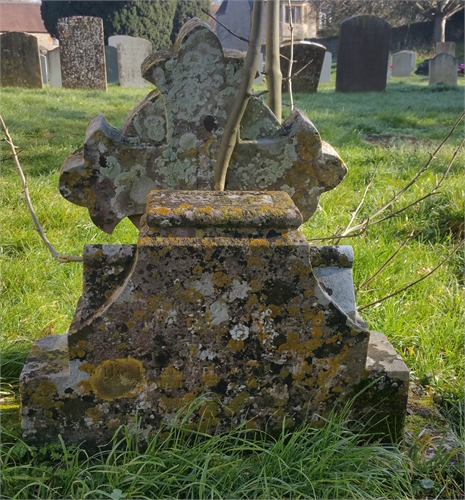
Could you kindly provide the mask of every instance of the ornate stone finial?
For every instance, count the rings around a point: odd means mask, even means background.
[[[59,184],[60,193],[71,202],[87,207],[94,223],[104,231],[111,232],[124,217],[128,217],[139,227],[139,219],[145,211],[147,193],[155,189],[208,190],[212,187],[213,171],[222,134],[240,82],[244,56],[236,51],[223,50],[217,37],[206,24],[198,19],[192,19],[182,29],[172,49],[156,52],[142,64],[142,76],[157,87],[131,111],[120,130],[110,125],[101,114],[89,122],[83,147],[67,157],[62,166]],[[294,110],[283,125],[259,97],[251,97],[241,124],[240,135],[229,168],[226,183],[227,190],[280,190],[289,193],[307,221],[315,212],[320,194],[335,187],[343,178],[347,170],[341,159],[329,144],[322,141],[314,125],[298,110]]]

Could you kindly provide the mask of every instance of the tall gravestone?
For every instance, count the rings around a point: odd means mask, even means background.
[[[105,46],[106,67],[107,83],[118,83],[118,66],[117,51],[116,47],[110,46]]]
[[[62,87],[76,89],[107,90],[106,77],[104,43],[103,22],[101,18],[81,16],[62,18],[58,20],[57,25],[60,52]]]
[[[48,78],[48,70],[47,59],[46,55],[42,54],[40,54],[40,61],[41,65],[42,79],[44,84],[48,84],[49,83]]]
[[[61,68],[60,55],[60,51],[59,47],[55,48],[55,49],[48,51],[47,56],[48,66],[49,82],[51,87],[55,87],[60,88],[62,87]]]
[[[322,45],[315,43],[302,41],[294,43],[293,52],[292,74],[295,75],[292,79],[292,90],[296,92],[304,92],[309,93],[316,92],[318,85],[323,64],[326,48]],[[280,56],[281,71],[284,77],[288,76],[291,51],[291,43],[285,43],[280,48]],[[283,80],[283,91],[287,91],[287,83]]]
[[[343,92],[356,92],[383,91],[386,87],[386,68],[388,67],[391,26],[386,20],[373,16],[363,15],[349,18],[343,21],[340,26],[336,79],[336,90]]]
[[[416,65],[416,53],[412,51],[402,51],[392,55],[392,63],[393,67],[392,72],[392,76],[397,77],[410,77]]]
[[[18,32],[11,32],[0,35],[0,52],[1,56],[0,79],[2,87],[43,88],[41,65],[37,38],[26,33]]]
[[[119,82],[121,87],[146,87],[148,83],[141,75],[141,65],[146,58],[152,54],[152,45],[149,41],[139,37],[134,37],[119,35],[109,37],[108,42],[109,46],[117,47],[118,75]]]
[[[456,46],[455,42],[439,42],[437,43],[436,44],[436,55],[438,55],[442,53],[446,53],[451,55],[455,58]]]
[[[327,83],[330,81],[331,75],[332,56],[331,52],[326,51],[328,52],[325,52],[323,63],[320,76],[319,83]]]
[[[443,84],[450,85],[457,85],[458,75],[458,59],[447,53],[444,52],[437,55],[429,61],[429,85]]]

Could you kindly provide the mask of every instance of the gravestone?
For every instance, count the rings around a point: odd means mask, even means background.
[[[458,59],[449,54],[444,52],[431,59],[429,63],[429,85],[443,84],[448,85],[457,85],[458,75],[457,69],[458,67]]]
[[[292,91],[297,92],[313,93],[317,91],[319,81],[326,49],[324,46],[316,43],[302,41],[294,43],[293,52],[293,56],[292,75],[296,75],[292,77]],[[284,78],[288,76],[290,58],[291,46],[290,42],[283,44],[280,48],[280,56],[281,71]],[[287,82],[283,81],[283,91],[288,91]]]
[[[58,20],[57,25],[60,55],[62,86],[66,88],[97,90],[107,90],[106,80],[105,59],[103,31],[103,22],[101,18],[81,16],[62,18]]]
[[[41,66],[42,80],[44,84],[48,84],[48,74],[47,59],[46,55],[40,54],[40,62]]]
[[[86,133],[86,145],[64,160],[59,189],[71,201],[89,206],[95,224],[108,231],[122,218],[139,214],[130,210],[137,203],[143,208],[137,245],[86,245],[84,249],[83,292],[67,335],[49,335],[35,342],[20,378],[22,426],[25,440],[38,444],[57,440],[59,434],[66,443],[85,443],[89,447],[106,443],[120,425],[137,426],[140,439],[146,439],[199,395],[203,400],[185,416],[188,427],[206,432],[223,432],[248,421],[248,427],[273,431],[307,422],[318,423],[363,388],[365,397],[356,409],[362,416],[370,412],[365,402],[375,398],[394,433],[402,428],[408,388],[408,371],[383,335],[371,333],[356,312],[351,270],[353,258],[350,246],[311,247],[298,228],[313,212],[320,193],[337,185],[346,169],[337,154],[322,142],[316,129],[298,111],[282,126],[259,97],[250,102],[227,183],[234,189],[221,192],[211,191],[211,170],[218,152],[215,142],[220,137],[240,83],[243,60],[236,51],[223,51],[216,36],[205,23],[195,19],[184,25],[172,50],[157,52],[144,63],[144,76],[157,86],[131,113],[120,131],[114,129],[100,116],[92,121]],[[304,218],[290,197],[306,211]]]
[[[55,87],[59,88],[62,87],[61,71],[60,54],[60,50],[58,46],[57,48],[48,51],[47,56],[48,67],[49,81],[51,87]]]
[[[106,69],[107,83],[119,83],[118,76],[118,66],[117,51],[116,47],[110,46],[105,46]]]
[[[391,26],[387,21],[374,16],[364,15],[349,18],[343,21],[340,26],[336,79],[336,90],[343,92],[355,92],[384,91],[386,87],[386,68],[388,67]]]
[[[263,77],[264,65],[264,60],[263,53],[259,53],[259,58],[257,70],[257,76],[254,81],[255,84],[258,84],[263,83],[264,79]]]
[[[412,51],[402,51],[392,55],[392,60],[393,68],[392,72],[392,76],[397,77],[409,77],[412,73],[415,68],[416,64],[416,53]]]
[[[3,87],[43,88],[41,68],[37,38],[26,33],[18,32],[10,32],[0,35],[0,79],[2,88]]]
[[[141,77],[141,65],[146,58],[151,55],[153,51],[151,42],[142,38],[119,35],[115,36],[109,37],[108,42],[109,46],[113,46],[117,48],[118,75],[119,82],[121,87],[145,87],[149,83]]]
[[[436,55],[438,55],[442,53],[446,53],[451,55],[455,57],[456,50],[456,46],[455,42],[439,42],[437,43],[436,44]]]
[[[320,76],[319,83],[326,83],[330,82],[331,74],[332,56],[331,52],[326,51],[324,57],[323,63]]]

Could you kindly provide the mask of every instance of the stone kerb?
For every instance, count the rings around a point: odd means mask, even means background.
[[[292,89],[296,92],[312,93],[317,91],[326,50],[325,46],[315,43],[302,41],[294,43],[293,52],[293,57],[292,74],[295,75],[292,79]],[[289,69],[290,52],[291,46],[290,42],[282,45],[280,49],[280,60],[283,77],[287,77]],[[283,81],[283,91],[288,91],[287,82]]]
[[[457,85],[458,75],[458,59],[449,54],[444,52],[436,56],[429,61],[429,85],[443,84],[450,85]]]
[[[120,35],[109,37],[108,42],[109,46],[116,47],[117,51],[118,75],[118,79],[121,87],[136,87],[141,88],[145,87],[149,84],[141,75],[141,66],[144,60],[151,55],[153,51],[151,42],[143,38]]]
[[[320,419],[350,396],[355,385],[361,383],[367,355],[369,332],[363,326],[347,316],[320,286],[310,266],[311,248],[298,228],[303,219],[287,194],[282,192],[228,192],[154,191],[148,197],[147,212],[143,218],[136,254],[133,246],[87,246],[85,254],[85,270],[93,279],[86,278],[81,301],[67,336],[46,337],[35,344],[21,378],[23,430],[29,442],[54,440],[59,432],[67,442],[80,442],[84,436],[91,443],[100,444],[108,440],[119,425],[130,424],[137,414],[143,432],[148,433],[173,417],[180,407],[203,393],[207,398],[206,406],[191,414],[190,423],[206,431],[222,431],[238,425],[246,418],[257,428],[270,430]]]
[[[37,38],[26,33],[18,32],[8,32],[0,35],[0,79],[2,88],[3,87],[43,88],[43,81],[41,67],[40,56]]]
[[[103,22],[101,18],[81,16],[62,18],[58,20],[57,25],[59,42],[62,84],[63,88],[99,90],[107,90],[106,77],[104,43]]]
[[[339,44],[336,77],[336,90],[344,92],[355,92],[384,91],[386,87],[386,71],[388,67],[391,26],[386,20],[373,16],[363,15],[349,18],[343,21],[340,26]]]

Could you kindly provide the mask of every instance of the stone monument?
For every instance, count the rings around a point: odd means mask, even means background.
[[[362,15],[349,18],[343,21],[340,26],[340,32],[338,46],[338,53],[336,77],[336,90],[344,92],[355,92],[384,91],[386,87],[386,71],[388,67],[391,26],[388,22],[378,17],[367,15]]]
[[[293,52],[293,57],[292,74],[295,75],[292,79],[292,91],[297,92],[312,93],[317,91],[318,84],[319,82],[326,50],[324,46],[316,43],[301,41],[294,43]],[[284,79],[286,78],[289,70],[290,52],[290,42],[282,45],[280,49],[280,55],[281,71]],[[283,91],[288,91],[287,82],[283,80]]]
[[[3,87],[43,88],[41,66],[37,38],[26,33],[18,32],[10,32],[0,35],[0,79],[2,88]]]
[[[438,55],[442,53],[446,53],[452,55],[454,58],[456,54],[456,46],[455,42],[437,42],[436,45],[436,55]]]
[[[409,77],[412,73],[415,68],[416,64],[416,53],[412,51],[403,51],[393,54],[392,59],[393,68],[392,73],[392,77]]]
[[[297,228],[314,213],[319,195],[339,183],[346,170],[336,152],[322,142],[314,126],[297,111],[282,126],[259,97],[252,100],[242,125],[225,192],[210,191],[218,143],[240,82],[243,61],[236,51],[224,51],[207,24],[195,19],[184,25],[172,50],[155,53],[144,63],[143,76],[158,87],[131,112],[121,130],[113,129],[100,115],[89,124],[84,147],[65,159],[60,178],[60,192],[70,201],[87,207],[94,222],[108,232],[124,217],[128,216],[140,229],[137,245],[85,245],[83,291],[67,335],[49,335],[35,342],[20,379],[23,438],[32,443],[56,441],[59,433],[67,443],[85,442],[89,447],[106,443],[120,425],[137,426],[140,439],[144,439],[200,395],[201,401],[189,414],[187,426],[207,432],[221,432],[246,422],[249,428],[275,430],[308,422],[317,423],[365,387],[365,398],[356,408],[360,415],[368,414],[374,400],[394,438],[399,435],[405,413],[409,372],[383,335],[370,332],[356,312],[351,270],[353,257],[350,247],[311,247]]]
[[[61,69],[60,56],[60,51],[59,47],[48,51],[47,56],[48,66],[49,82],[51,87],[55,87],[59,88],[62,87]]]
[[[327,51],[326,50],[324,57],[323,63],[320,76],[319,83],[329,83],[330,81],[331,75],[332,53]]]
[[[457,85],[458,77],[458,59],[448,53],[444,52],[437,55],[429,61],[429,85],[445,84],[446,85]]]
[[[58,19],[57,25],[60,54],[62,84],[63,88],[98,90],[107,90],[106,77],[104,43],[103,22],[101,18],[81,16]]]

